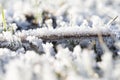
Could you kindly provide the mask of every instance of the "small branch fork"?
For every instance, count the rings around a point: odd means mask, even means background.
[[[114,34],[108,29],[102,29],[96,30],[98,29],[94,30],[94,29],[85,30],[78,28],[79,29],[75,28],[77,30],[75,30],[71,28],[66,29],[68,30],[60,29],[51,29],[53,30],[45,29],[36,29],[38,30],[29,31],[29,30],[24,32],[24,35],[21,31],[19,34],[14,34],[13,36],[15,36],[19,38],[21,42],[27,40],[25,39],[29,36],[33,36],[43,40],[52,40],[50,41],[54,40],[52,41],[56,40],[69,39],[78,39],[85,38],[94,37],[98,37],[98,34],[101,34],[102,37],[109,37]],[[3,36],[5,35],[1,36],[0,37],[0,43],[7,41],[5,37]],[[14,37],[13,38],[14,41]],[[30,33],[31,32],[33,33]]]
[[[42,39],[44,41],[52,41],[50,42],[54,41],[65,40],[74,39],[72,40],[76,39],[80,39],[95,37],[93,38],[97,37],[96,38],[98,37],[98,33],[100,33],[102,37],[109,37],[113,34],[107,29],[99,29],[99,31],[96,29],[82,30],[84,29],[76,28],[72,29],[71,27],[68,27],[67,30],[62,28],[56,29],[51,29],[53,30],[49,29],[39,29],[33,30],[33,31],[31,34],[29,30],[24,32],[24,35],[21,34],[23,34],[21,31],[19,35],[17,34],[12,35],[15,36],[19,38],[21,40],[19,41],[18,42],[14,40],[14,38],[13,36],[12,47],[11,46],[11,44],[10,43],[12,43],[3,36],[0,36],[0,48],[7,48],[11,49],[13,48],[14,50],[18,49],[18,48],[24,46],[22,45],[27,44],[31,45],[31,44],[27,38],[29,36],[33,36],[39,39]],[[20,47],[18,44],[18,43],[20,43]],[[8,45],[9,44],[10,44],[10,46]],[[14,42],[14,46],[13,44]],[[16,42],[17,44],[15,44]],[[17,47],[15,46],[17,45]]]

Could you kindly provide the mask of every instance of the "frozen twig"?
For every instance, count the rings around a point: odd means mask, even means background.
[[[67,33],[63,35],[59,35],[55,34],[48,35],[38,36],[40,38],[44,40],[55,40],[68,39],[77,39],[86,38],[93,37],[97,37],[97,33],[92,33],[90,32],[86,33],[82,32],[84,33],[80,33],[70,34],[68,33],[67,35]],[[110,37],[111,34],[109,32],[107,33],[104,34],[103,32],[102,35],[104,37]]]
[[[31,30],[19,32],[17,32],[12,36],[16,36],[15,37],[19,39],[19,42],[23,44],[24,43],[25,43],[29,44],[29,40],[28,42],[27,37],[32,36],[36,37],[43,40],[48,41],[62,40],[69,39],[79,39],[83,38],[81,39],[92,37],[98,37],[98,35],[96,34],[101,33],[102,36],[105,37],[110,37],[112,33],[108,30],[110,29],[103,28],[99,29],[100,30],[91,28],[89,29],[85,29],[78,27],[73,28],[75,27],[64,27],[62,28],[54,29],[50,29],[44,28]],[[5,43],[9,43],[11,42],[5,38],[4,35],[2,36],[0,36],[0,47],[8,47],[8,45],[6,44]],[[13,38],[14,43],[15,41],[17,42],[15,39],[14,41],[14,37]],[[4,46],[3,43],[3,41],[4,42]],[[17,47],[18,49],[18,46]]]
[[[68,39],[72,39],[70,38],[75,39],[77,39],[89,37],[97,37],[99,32],[100,33],[102,33],[100,34],[104,37],[110,37],[112,34],[110,30],[108,29],[103,29],[105,28],[101,29],[99,27],[99,31],[98,29],[94,29],[90,28],[92,29],[87,29],[85,30],[78,27],[74,28],[75,27],[66,27],[68,28],[64,27],[66,28],[51,29],[44,28],[32,30],[25,31],[23,32],[24,31],[16,33],[13,35],[17,37],[20,39],[22,40],[20,41],[25,41],[28,36],[34,36],[44,40],[55,40]],[[5,40],[4,36],[0,36],[1,40],[0,38],[0,43],[4,38],[4,42]]]
[[[16,33],[15,35],[19,37],[21,40],[25,40],[27,36],[34,36],[40,38],[44,40],[55,40],[68,39],[72,39],[70,38],[74,39],[77,39],[89,37],[97,37],[98,35],[96,34],[100,33],[102,33],[100,34],[104,37],[108,37],[112,35],[110,34],[112,34],[110,30],[106,28],[92,29],[93,28],[88,29],[84,29],[79,27],[60,27],[62,28],[54,29],[50,29],[44,28],[33,30],[24,31],[24,35],[23,32]]]

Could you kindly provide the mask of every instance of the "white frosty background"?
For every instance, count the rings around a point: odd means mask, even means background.
[[[73,28],[73,32],[78,32],[79,27],[80,28],[87,31],[91,27],[97,31],[96,29],[101,29],[109,28],[110,32],[116,34],[116,40],[115,45],[119,50],[120,48],[120,41],[118,40],[120,36],[119,32],[120,30],[120,0],[40,0],[0,0],[1,4],[4,8],[6,19],[8,23],[11,23],[7,26],[13,26],[14,31],[16,31],[14,36],[10,31],[4,32],[2,32],[3,28],[2,29],[2,25],[0,25],[0,41],[2,41],[7,40],[7,43],[2,43],[0,42],[0,45],[7,45],[11,47],[16,47],[21,46],[15,51],[5,48],[0,48],[0,80],[120,80],[120,57],[119,57],[115,59],[112,58],[112,53],[103,45],[104,49],[105,47],[104,53],[102,56],[102,61],[100,62],[96,62],[95,58],[96,56],[94,50],[84,49],[81,48],[81,46],[77,45],[74,47],[73,51],[70,51],[69,48],[65,48],[63,44],[59,44],[57,47],[57,53],[55,52],[53,48],[53,44],[48,42],[43,44],[42,40],[37,37],[38,34],[39,36],[39,31],[41,31],[40,34],[41,35],[47,34],[49,35],[53,33],[57,33],[58,37],[60,35],[64,35],[65,33],[69,34]],[[17,28],[16,24],[12,24],[14,20],[18,25],[22,25],[23,30],[28,28],[26,26],[30,24],[26,22],[24,14],[29,13],[37,14],[41,14],[42,10],[47,10],[55,15],[57,19],[57,23],[58,25],[56,30],[52,28],[51,24],[51,20],[46,21],[48,28],[24,30],[20,32],[15,30]],[[32,50],[26,50],[22,47],[20,42],[18,41],[21,41],[18,36],[26,36],[27,34],[26,40],[38,47],[38,52],[45,53],[41,55],[38,54],[38,53],[31,49]],[[109,24],[109,22],[114,19],[117,15],[118,17],[113,23]],[[64,31],[69,31],[64,33],[60,33],[58,32]],[[29,47],[28,43],[23,45]],[[2,23],[2,19],[0,19],[0,24]],[[39,24],[41,23],[41,19],[39,19]],[[120,56],[120,52],[118,51],[118,55]],[[39,7],[36,5],[40,3]],[[48,33],[47,30],[52,32]],[[15,43],[12,46],[11,43]],[[67,14],[67,16],[63,16]],[[0,14],[1,16],[1,11]]]

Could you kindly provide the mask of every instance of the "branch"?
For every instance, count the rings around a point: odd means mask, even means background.
[[[25,40],[27,36],[34,36],[42,39],[43,40],[57,40],[68,39],[72,39],[70,38],[75,39],[79,39],[89,37],[98,37],[99,32],[103,37],[110,37],[112,34],[110,30],[106,28],[99,28],[97,29],[93,28],[85,29],[78,27],[66,27],[68,28],[64,27],[60,27],[62,28],[54,29],[49,29],[45,28],[33,30],[31,31],[32,30],[24,31],[24,35],[23,36],[23,32],[19,33],[19,35],[17,34],[15,35],[20,37],[21,40]]]
[[[16,46],[16,48],[14,45],[16,45],[16,44],[12,45],[12,47],[11,46],[11,45],[12,44],[8,45],[10,42],[10,40],[6,40],[9,38],[5,38],[5,36],[4,35],[0,36],[0,47],[5,48],[5,47],[11,49],[13,49],[11,48],[13,47],[14,49],[15,50],[24,45],[25,43],[31,45],[28,39],[26,38],[29,36],[33,36],[39,38],[37,39],[41,39],[47,41],[47,40],[50,41],[60,40],[69,39],[78,39],[85,38],[94,37],[98,37],[99,32],[102,36],[103,37],[110,37],[112,33],[108,30],[110,29],[104,28],[96,29],[92,28],[88,29],[84,29],[79,27],[66,27],[68,28],[64,27],[60,27],[62,28],[54,29],[42,28],[31,30],[24,31],[18,32],[16,32],[13,36],[12,34],[13,38],[13,43],[16,42],[17,42],[18,45],[18,42],[14,39],[19,38],[16,40],[19,40],[21,44]]]

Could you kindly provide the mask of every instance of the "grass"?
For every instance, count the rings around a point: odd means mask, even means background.
[[[5,32],[7,30],[7,26],[5,16],[4,10],[2,6],[0,4],[1,15],[2,13],[1,18],[2,16],[3,28]]]
[[[33,6],[35,10],[35,21],[38,22],[39,22],[39,19],[41,22],[42,18],[42,14],[43,13],[39,12],[39,7],[41,3],[39,0],[35,0],[35,4],[34,2]]]

